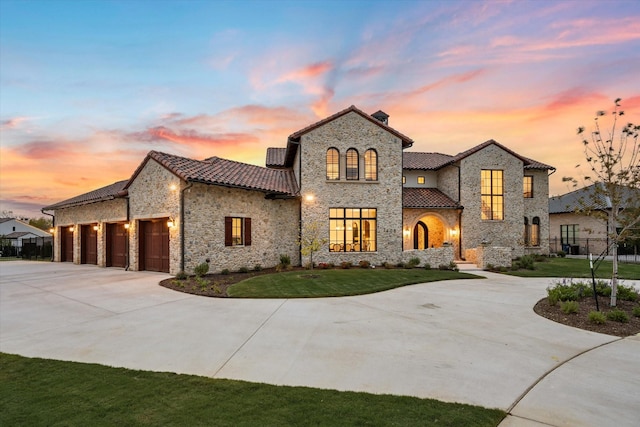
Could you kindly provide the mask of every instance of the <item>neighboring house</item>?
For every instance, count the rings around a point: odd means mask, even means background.
[[[585,255],[590,253],[597,255],[609,253],[611,241],[608,236],[607,221],[601,216],[597,215],[598,211],[606,212],[611,210],[611,200],[595,188],[602,183],[597,183],[562,195],[549,198],[550,249],[555,252],[561,250],[568,254]],[[619,246],[619,254],[636,252],[638,243],[628,242]],[[635,200],[640,200],[640,190],[634,190],[627,188],[625,198],[626,200],[636,192]],[[588,215],[577,213],[577,211],[586,207],[594,211],[594,215]],[[628,206],[621,206],[622,210]]]
[[[51,237],[51,234],[36,227],[30,225],[20,220],[13,218],[0,218],[0,239],[2,239],[2,246],[10,246],[15,248],[15,254],[20,255],[23,245],[23,240],[39,237]]]
[[[373,264],[406,262],[415,256],[435,267],[466,258],[476,261],[478,247],[496,247],[509,259],[531,252],[548,253],[548,174],[554,168],[519,155],[492,140],[457,155],[404,152],[414,141],[388,125],[389,116],[379,111],[370,116],[353,106],[289,135],[286,146],[266,149],[266,168],[213,157],[202,161],[151,151],[130,178],[42,209],[54,212],[57,236],[54,252],[54,260],[175,273],[181,270],[189,272],[201,262],[210,262],[214,271],[277,265],[280,255],[288,255],[295,264],[305,263],[297,243],[307,224],[322,224],[328,244],[314,255],[314,261],[330,263],[369,261]]]

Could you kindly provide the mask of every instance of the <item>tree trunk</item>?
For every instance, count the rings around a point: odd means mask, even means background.
[[[618,271],[618,260],[617,256],[618,252],[618,246],[615,242],[612,249],[613,259],[613,268],[611,286],[611,296],[610,307],[616,307],[617,303],[617,293]]]

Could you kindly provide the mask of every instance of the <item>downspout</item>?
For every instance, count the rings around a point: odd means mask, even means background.
[[[128,271],[130,267],[130,207],[129,198],[127,194],[126,201],[126,224],[129,224],[129,228],[126,228],[126,246],[125,250],[126,256],[126,260],[125,271]]]
[[[299,187],[300,196],[299,201],[299,235],[298,242],[301,242],[302,236],[302,209],[303,199],[301,190],[302,186],[302,153],[301,146],[299,143],[298,148],[299,157],[298,166],[298,175],[300,180]],[[299,245],[298,257],[298,265],[302,266],[302,245]]]
[[[48,215],[52,217],[52,228],[54,229],[54,233],[52,233],[52,247],[51,262],[55,261],[54,260],[55,246],[54,248],[55,230],[55,215],[53,214],[46,213],[43,208],[42,210],[41,208],[41,213],[45,215]]]
[[[458,259],[465,260],[465,259],[462,255],[462,236],[463,230],[462,223],[462,218],[463,206],[458,209],[458,225],[459,229],[458,238]],[[460,206],[461,200],[461,169],[460,165],[451,164],[458,169],[458,183],[457,200],[458,206]]]
[[[193,182],[188,182],[187,180],[188,184],[180,191],[180,271],[184,272],[185,268],[185,220],[184,197],[185,191],[193,186]]]

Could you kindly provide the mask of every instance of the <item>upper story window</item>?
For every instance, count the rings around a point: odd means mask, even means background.
[[[346,180],[359,180],[359,158],[358,151],[355,149],[351,148],[347,150],[346,157]]]
[[[523,183],[523,197],[526,198],[533,198],[533,176],[524,176]]]
[[[378,181],[377,160],[377,152],[373,149],[368,149],[365,153],[365,166],[364,164],[365,172],[365,180],[370,181]]]
[[[418,176],[417,179],[417,183],[420,184],[425,184],[425,177],[423,176]]]
[[[339,164],[339,160],[340,156],[338,150],[334,148],[330,148],[327,150],[326,161],[326,174],[327,180],[338,180],[340,176]]]
[[[402,184],[406,184],[406,176],[403,175],[402,178]]]
[[[504,197],[503,174],[503,170],[481,170],[481,216],[482,220],[504,220]]]

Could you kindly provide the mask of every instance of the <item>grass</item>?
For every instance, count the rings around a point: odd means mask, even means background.
[[[368,294],[407,285],[435,281],[455,279],[478,278],[474,275],[452,271],[417,269],[339,269],[294,271],[253,277],[233,285],[227,289],[229,297],[252,298],[297,298],[320,297],[333,297]]]
[[[579,259],[559,258],[550,258],[544,262],[534,262],[535,270],[529,270],[508,271],[506,274],[523,277],[555,277],[578,278],[591,278],[591,273],[588,259]],[[619,278],[631,280],[640,280],[640,264],[620,263],[618,264]],[[602,261],[597,268],[596,273],[596,278],[606,279],[611,277],[612,265],[612,261]]]
[[[30,358],[0,353],[0,425],[7,426],[88,426],[137,425],[192,426],[205,425],[228,426],[271,426],[294,425],[298,426],[369,425],[497,426],[506,414],[501,410],[408,397],[270,385],[176,374],[129,370],[98,365]]]

